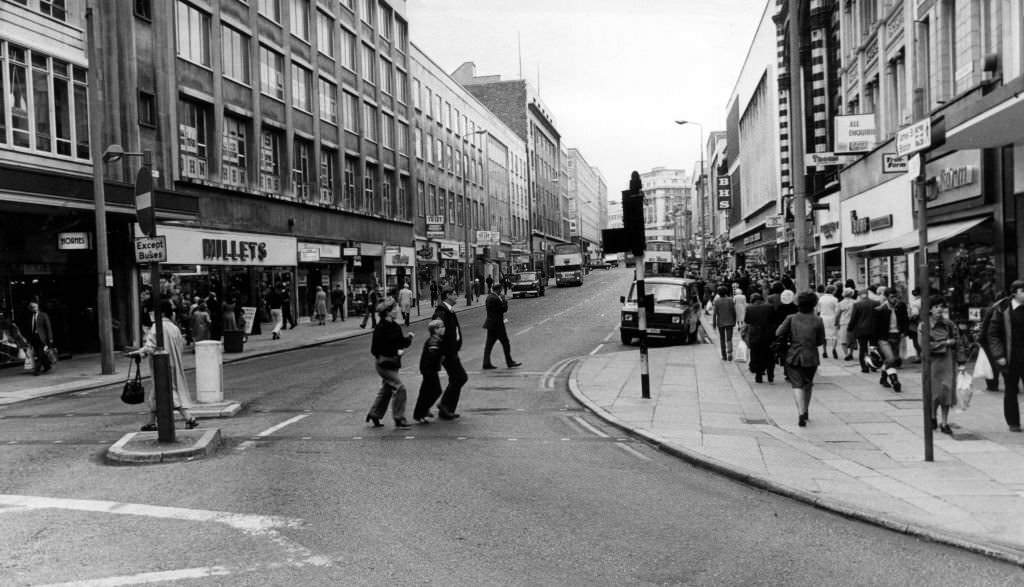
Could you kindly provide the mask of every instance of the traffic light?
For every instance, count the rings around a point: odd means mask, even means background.
[[[631,176],[630,189],[622,191],[622,208],[623,226],[625,230],[628,247],[634,256],[639,256],[643,254],[646,242],[645,231],[644,204],[644,196],[638,172],[634,171]]]

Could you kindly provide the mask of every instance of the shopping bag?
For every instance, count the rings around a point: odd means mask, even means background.
[[[734,361],[739,362],[749,362],[749,348],[746,342],[741,339],[735,345]]]
[[[128,377],[123,386],[121,397],[122,401],[127,404],[139,404],[145,401],[145,394],[141,376],[140,360],[137,356],[132,358],[135,368],[135,375],[133,379],[132,374],[132,363],[129,364]]]
[[[27,353],[24,362],[24,371],[34,371],[35,367],[35,362],[32,353]]]
[[[20,347],[18,349],[17,356],[19,360],[25,360],[28,356],[25,349]]]
[[[972,378],[963,367],[957,371],[956,386],[957,406],[960,411],[965,411],[969,408],[971,400],[973,396]]]
[[[975,364],[972,376],[976,379],[979,378],[989,380],[994,379],[994,373],[986,353],[985,353],[984,349],[980,348],[978,354]]]
[[[913,360],[919,357],[911,337],[903,337],[902,342],[901,357],[905,360]]]
[[[49,347],[45,350],[47,357],[48,361],[52,364],[57,363],[58,359],[58,350],[54,347]]]

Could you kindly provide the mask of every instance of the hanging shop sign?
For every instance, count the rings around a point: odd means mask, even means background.
[[[720,210],[729,210],[731,207],[731,178],[728,176],[718,176],[716,180],[717,208]]]
[[[877,133],[874,114],[862,114],[858,115],[835,116],[835,153],[859,153],[869,151],[877,144]]]
[[[882,153],[882,173],[906,173],[908,170],[908,157],[904,155],[902,156],[895,153]]]
[[[416,261],[422,263],[436,263],[438,259],[440,244],[435,242],[421,241],[417,241],[417,244],[415,254]]]
[[[58,234],[58,250],[90,250],[92,247],[91,233],[85,232],[63,232]]]

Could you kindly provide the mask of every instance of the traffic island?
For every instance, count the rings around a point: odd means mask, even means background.
[[[172,443],[159,443],[157,432],[135,432],[127,434],[108,449],[105,455],[106,460],[112,464],[125,465],[152,464],[168,462],[193,460],[213,455],[223,443],[219,428],[209,429],[175,430],[176,441]]]

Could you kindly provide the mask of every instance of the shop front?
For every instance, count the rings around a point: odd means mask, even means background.
[[[821,199],[818,203],[826,206],[815,211],[816,219],[813,237],[814,249],[809,255],[811,261],[812,273],[821,279],[814,279],[814,283],[828,284],[838,281],[843,281],[840,221],[841,221],[839,196],[838,192]]]
[[[440,240],[438,243],[440,264],[438,273],[439,285],[448,285],[454,287],[456,291],[462,292],[466,286],[463,278],[465,263],[465,246],[463,242],[448,240]]]
[[[234,299],[239,306],[257,308],[257,317],[264,322],[269,321],[269,311],[265,306],[265,298],[272,287],[281,286],[293,293],[297,275],[297,241],[294,237],[186,227],[171,225],[158,225],[157,234],[166,237],[167,249],[167,261],[161,265],[161,290],[164,295],[179,295],[184,303],[196,297],[204,298],[212,292],[220,300]],[[140,271],[141,285],[150,286],[150,272]]]
[[[317,290],[317,286],[321,286],[328,295],[328,306],[330,310],[330,292],[339,284],[345,287],[347,272],[346,260],[343,256],[343,246],[339,243],[321,243],[298,241],[297,248],[298,268],[297,272],[298,310],[300,316],[312,316],[314,309]]]
[[[852,278],[858,290],[873,285],[899,288],[905,300],[908,281],[912,274],[906,253],[893,250],[868,252],[868,249],[913,229],[913,214],[910,195],[910,183],[905,176],[899,176],[843,200],[839,206],[840,240],[842,247],[842,282]]]
[[[767,228],[763,222],[755,228],[731,240],[735,262],[735,269],[743,269],[749,273],[758,274],[770,274],[779,271],[778,254],[776,244],[776,228]]]
[[[415,270],[415,291],[418,298],[422,300],[430,300],[430,286],[431,282],[437,283],[439,270],[440,243],[433,241],[421,239],[416,239],[414,244]]]
[[[383,261],[385,276],[385,291],[394,292],[400,289],[407,283],[413,291],[417,291],[414,268],[415,252],[414,247],[396,246],[386,246]]]
[[[348,252],[353,253],[351,277],[348,287],[355,299],[359,299],[371,288],[384,285],[383,276],[383,264],[384,246],[379,243],[358,242],[353,245],[354,250]]]

